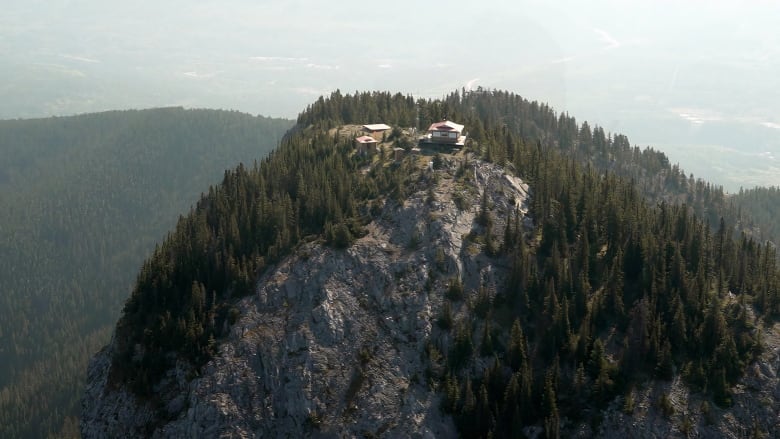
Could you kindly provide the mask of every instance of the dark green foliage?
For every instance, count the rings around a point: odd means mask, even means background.
[[[464,295],[464,288],[462,283],[459,278],[455,277],[455,278],[450,279],[446,295],[447,295],[447,298],[453,301],[458,301],[463,299]]]
[[[356,238],[355,234],[348,225],[343,222],[340,222],[336,224],[327,223],[325,226],[325,238],[327,243],[333,247],[343,249],[348,247]]]
[[[490,227],[493,221],[490,213],[489,196],[486,190],[481,196],[480,207],[479,213],[477,217],[476,222],[480,225],[486,228]]]
[[[674,414],[675,410],[669,397],[667,393],[662,393],[658,401],[658,405],[664,415],[668,418]]]
[[[452,328],[454,319],[451,305],[449,301],[445,301],[442,307],[442,311],[437,320],[437,323],[440,328],[444,330],[448,330]]]
[[[452,369],[456,370],[462,367],[468,362],[469,362],[474,351],[474,347],[472,339],[472,331],[469,323],[464,321],[460,321],[455,328],[454,340],[452,349],[449,355],[449,364]]]
[[[210,185],[218,182],[225,168],[260,158],[274,147],[293,122],[224,111],[166,108],[140,111],[118,111],[69,117],[0,121],[0,258],[0,433],[0,437],[46,437],[62,428],[71,429],[78,412],[88,358],[106,344],[139,266],[163,236]]]
[[[362,235],[366,216],[378,202],[378,195],[388,193],[402,201],[410,171],[403,166],[376,166],[367,175],[357,171],[368,160],[352,155],[353,145],[349,140],[335,142],[324,120],[312,116],[313,112],[329,112],[332,105],[340,107],[335,118],[339,123],[376,120],[369,111],[380,99],[390,108],[413,109],[414,103],[399,95],[378,94],[340,97],[335,93],[329,101],[319,101],[298,119],[301,124],[314,125],[308,128],[300,126],[287,135],[278,149],[251,168],[241,166],[226,172],[221,185],[211,188],[144,264],[117,327],[116,340],[118,349],[112,368],[114,378],[133,383],[137,394],[146,396],[175,358],[185,359],[197,367],[210,358],[209,340],[221,337],[226,323],[233,324],[238,317],[230,313],[230,305],[235,298],[251,293],[256,279],[267,268],[291,252],[305,236],[323,236],[327,244],[337,248],[345,248]],[[395,125],[402,123],[382,113],[380,119]],[[143,356],[135,355],[137,345],[143,346]]]
[[[729,199],[738,211],[740,219],[745,222],[744,227],[749,230],[754,231],[760,236],[764,238],[772,241],[776,244],[780,244],[780,224],[777,219],[780,218],[780,187],[758,187],[747,190],[741,190]]]
[[[490,309],[492,300],[490,292],[486,287],[482,286],[479,290],[476,298],[474,302],[473,307],[474,314],[482,319],[486,318]]]
[[[406,247],[410,250],[418,250],[421,244],[421,239],[420,235],[417,231],[413,231],[410,237]]]
[[[670,379],[679,370],[694,389],[707,390],[719,405],[730,404],[730,389],[757,352],[759,335],[747,317],[749,299],[758,300],[769,310],[777,306],[778,266],[771,246],[757,244],[749,235],[735,236],[728,220],[720,220],[713,212],[730,215],[721,190],[685,177],[659,153],[630,147],[625,136],[607,137],[602,128],[576,124],[566,114],[556,118],[548,107],[503,92],[481,93],[446,98],[447,110],[469,126],[480,125],[482,157],[495,161],[509,160],[534,190],[529,204],[537,231],[528,236],[508,218],[501,253],[509,259],[506,285],[487,309],[475,305],[462,320],[475,321],[482,316],[503,316],[475,329],[459,323],[449,353],[450,382],[468,383],[476,401],[476,389],[486,386],[490,422],[475,430],[473,412],[463,410],[468,393],[462,385],[452,412],[465,437],[510,436],[519,429],[517,412],[524,423],[543,427],[548,438],[559,434],[560,418],[578,419],[583,409],[604,407],[613,399],[647,378]],[[486,229],[491,224],[489,201],[483,196],[476,222]],[[474,358],[488,354],[496,356],[496,365],[481,373]],[[470,349],[473,336],[481,342],[479,352]],[[505,393],[490,390],[505,387]]]
[[[469,207],[467,200],[463,193],[459,192],[455,192],[453,195],[453,201],[458,209],[462,211],[467,210]]]
[[[414,97],[397,94],[393,95],[381,92],[365,92],[354,95],[343,95],[338,89],[327,98],[321,97],[314,103],[308,106],[306,110],[299,115],[298,120],[299,127],[306,127],[314,125],[324,128],[331,128],[345,124],[357,124],[374,123],[369,121],[383,121],[397,128],[390,135],[391,140],[396,138],[400,133],[399,127],[410,127],[414,125],[416,111]],[[421,125],[426,127],[431,123],[426,120],[421,120]]]
[[[758,350],[757,333],[746,317],[747,298],[760,303],[767,316],[777,307],[778,268],[773,247],[754,242],[750,235],[737,236],[721,189],[688,178],[661,153],[631,147],[624,135],[607,136],[601,128],[577,123],[567,115],[557,115],[546,105],[527,101],[511,93],[481,91],[429,101],[385,93],[333,94],[314,103],[298,119],[299,124],[273,155],[250,168],[242,166],[225,173],[222,184],[208,192],[144,264],[116,331],[118,351],[112,370],[114,377],[133,382],[137,393],[147,395],[176,356],[197,366],[208,359],[225,326],[241,317],[230,311],[234,299],[251,292],[258,275],[292,251],[305,236],[318,236],[335,248],[345,248],[360,235],[369,215],[378,215],[384,202],[402,202],[410,190],[410,165],[376,166],[362,174],[366,161],[351,154],[352,144],[338,141],[327,130],[340,124],[381,120],[394,125],[411,126],[419,109],[421,127],[446,116],[470,128],[472,149],[495,163],[508,163],[533,189],[529,207],[535,230],[527,234],[516,213],[504,230],[494,231],[488,196],[481,197],[477,225],[487,240],[484,249],[508,268],[505,284],[464,305],[465,290],[459,277],[450,282],[438,324],[440,338],[429,341],[429,381],[444,391],[443,404],[465,437],[517,437],[528,423],[543,427],[548,438],[559,436],[562,418],[578,419],[586,408],[599,408],[647,378],[668,378],[680,369],[691,385],[708,390],[720,405],[728,403],[729,389]],[[496,232],[505,236],[502,246],[492,242]],[[469,179],[464,163],[458,179]],[[460,198],[459,207],[470,208],[466,197]],[[135,356],[135,345],[143,347],[143,356]]]
[[[556,439],[560,437],[560,425],[559,412],[557,406],[557,399],[554,380],[552,375],[549,371],[545,377],[544,386],[543,405],[543,409],[545,437],[549,439]]]
[[[443,158],[442,158],[441,154],[437,153],[433,157],[432,161],[432,165],[434,170],[439,170],[443,168],[444,164]]]

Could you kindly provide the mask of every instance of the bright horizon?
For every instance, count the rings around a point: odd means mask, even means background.
[[[352,0],[336,4],[307,1],[167,1],[161,4],[147,0],[117,3],[92,0],[27,1],[9,0],[0,19],[0,70],[5,78],[0,87],[0,119],[40,117],[120,109],[171,106],[230,109],[267,116],[293,118],[319,96],[339,89],[343,92],[384,90],[435,99],[462,88],[506,89],[532,100],[549,103],[555,110],[629,136],[633,144],[661,149],[685,169],[731,190],[756,185],[780,185],[780,35],[775,31],[780,5],[769,2],[638,1],[555,2],[451,1],[446,6],[401,0],[376,7]]]

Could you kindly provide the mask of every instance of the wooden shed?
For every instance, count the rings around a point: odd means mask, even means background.
[[[365,135],[355,139],[355,145],[358,151],[362,154],[374,154],[377,150],[377,140],[371,136]]]

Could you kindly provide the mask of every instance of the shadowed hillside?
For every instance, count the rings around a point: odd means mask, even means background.
[[[185,213],[199,195],[220,179],[224,169],[265,156],[279,141],[292,122],[223,111],[169,108],[139,111],[123,111],[44,119],[0,121],[0,272],[0,437],[43,437],[60,429],[65,417],[77,415],[87,357],[108,339],[113,324],[132,284],[133,274],[181,214]],[[66,425],[66,431],[73,432],[72,418]]]

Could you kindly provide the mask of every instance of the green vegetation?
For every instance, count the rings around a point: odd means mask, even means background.
[[[377,201],[384,194],[402,198],[411,171],[403,166],[375,167],[366,175],[356,171],[373,159],[351,153],[354,147],[351,139],[335,139],[327,133],[330,125],[323,122],[305,128],[300,126],[285,139],[277,150],[251,168],[239,167],[226,173],[221,185],[204,195],[189,215],[180,219],[176,229],[144,264],[117,327],[116,337],[118,349],[112,368],[113,378],[131,383],[138,395],[149,395],[153,386],[172,364],[171,352],[199,367],[211,355],[209,338],[220,338],[232,299],[251,292],[256,278],[267,267],[287,255],[304,236],[321,235],[327,243],[337,248],[344,248],[361,235],[370,211],[370,200]],[[405,96],[387,96],[386,106],[381,107],[380,120],[388,120],[386,114],[396,108],[414,111]],[[143,346],[144,355],[139,358],[136,354],[135,344]],[[364,120],[360,112],[352,111],[353,117]],[[339,123],[356,121],[339,119]],[[376,95],[377,100],[387,95]]]
[[[526,235],[517,217],[511,214],[497,231],[487,196],[481,200],[478,218],[485,246],[473,246],[509,268],[504,285],[496,291],[485,285],[477,293],[465,291],[460,279],[451,278],[427,353],[431,364],[427,378],[443,392],[443,409],[453,414],[463,437],[521,436],[523,425],[540,425],[548,437],[558,437],[563,419],[584,419],[649,378],[668,379],[679,373],[695,391],[706,392],[718,406],[730,404],[730,387],[760,350],[750,305],[766,320],[780,314],[780,277],[775,249],[742,232],[750,214],[725,198],[722,189],[687,176],[660,152],[632,147],[625,135],[613,135],[508,92],[478,90],[431,101],[390,93],[333,94],[308,106],[276,151],[263,160],[223,172],[221,184],[208,189],[142,265],[140,261],[179,213],[227,167],[264,155],[287,124],[233,113],[171,109],[1,123],[0,193],[9,207],[2,212],[3,313],[0,317],[1,363],[0,436],[39,436],[75,425],[72,418],[87,355],[105,342],[117,305],[130,285],[129,272],[142,266],[116,328],[117,353],[112,364],[112,378],[126,382],[144,398],[177,358],[201,366],[238,315],[234,300],[251,292],[259,275],[312,236],[335,248],[347,248],[385,201],[399,201],[418,189],[409,161],[365,170],[373,158],[352,154],[352,140],[332,136],[332,127],[380,120],[391,125],[424,127],[447,116],[469,128],[470,150],[485,159],[508,166],[533,187],[529,210],[537,229]],[[408,248],[421,245],[413,234]]]
[[[519,423],[543,425],[547,437],[558,437],[561,419],[582,420],[648,378],[669,379],[678,372],[694,390],[707,392],[719,406],[730,405],[730,389],[760,349],[758,334],[747,307],[754,301],[767,317],[778,312],[780,277],[775,249],[734,233],[723,219],[708,225],[726,204],[722,193],[703,183],[660,184],[659,175],[674,176],[677,171],[658,153],[629,149],[623,136],[605,137],[583,124],[568,143],[554,134],[571,121],[513,95],[498,92],[453,96],[448,115],[463,107],[478,109],[467,126],[481,123],[477,148],[486,159],[510,163],[532,187],[531,212],[537,227],[534,235],[524,235],[519,228],[505,231],[504,254],[511,269],[503,289],[497,295],[483,319],[472,309],[451,307],[452,330],[435,337],[434,344],[446,346],[446,339],[454,339],[440,361],[448,367],[438,380],[445,394],[445,409],[454,415],[463,437],[517,437]],[[689,205],[668,203],[664,200],[683,197],[693,202]],[[478,221],[490,224],[489,209],[481,209]],[[480,341],[490,343],[489,349],[463,349]],[[614,166],[605,166],[605,157],[621,157]],[[489,338],[486,326],[503,329]],[[695,212],[707,206],[708,210],[703,221]]]
[[[519,437],[525,424],[542,426],[547,437],[559,437],[562,419],[586,419],[618,395],[626,395],[648,378],[667,379],[679,373],[694,390],[707,392],[719,406],[730,404],[730,389],[761,348],[748,308],[754,302],[766,319],[780,311],[780,273],[774,248],[735,231],[735,219],[721,189],[687,177],[660,152],[632,148],[624,135],[612,136],[544,106],[509,93],[480,91],[429,101],[382,93],[322,97],[299,116],[297,128],[274,154],[250,169],[241,167],[226,173],[222,184],[208,193],[144,265],[117,329],[119,352],[111,369],[114,377],[132,382],[137,393],[146,396],[176,356],[198,366],[210,357],[210,340],[221,337],[224,320],[235,298],[252,291],[253,281],[265,268],[293,250],[302,236],[318,235],[335,248],[348,246],[383,199],[402,200],[415,184],[405,166],[375,166],[367,173],[356,172],[369,162],[350,153],[351,145],[327,134],[330,127],[378,119],[394,125],[407,125],[419,111],[420,128],[445,115],[470,127],[471,149],[487,160],[512,166],[533,189],[531,212],[537,229],[526,236],[513,214],[506,218],[502,244],[484,245],[489,257],[502,258],[510,269],[504,285],[491,299],[486,285],[471,301],[457,278],[450,281],[434,337],[428,345],[430,380],[443,391],[443,409],[453,414],[463,437]],[[482,200],[478,221],[486,230],[495,223],[486,198]],[[143,356],[134,355],[136,343],[143,347]]]
[[[748,190],[741,190],[730,199],[734,205],[744,222],[743,227],[748,230],[752,231],[759,236],[765,239],[771,240],[776,245],[780,245],[780,200],[780,187],[758,187]]]
[[[180,214],[188,210],[200,193],[219,181],[224,169],[240,162],[250,163],[270,151],[291,125],[291,121],[262,118],[234,112],[171,108],[140,111],[126,111],[33,120],[0,121],[0,249],[0,438],[43,437],[50,435],[75,436],[87,361],[108,340],[137,269]]]

